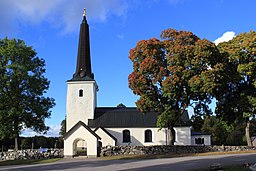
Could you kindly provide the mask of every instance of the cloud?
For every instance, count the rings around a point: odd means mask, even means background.
[[[226,32],[220,37],[215,40],[214,43],[217,45],[222,42],[226,42],[233,39],[235,36],[235,32],[233,31],[228,31]]]
[[[47,130],[47,134],[44,136],[51,137],[59,137],[59,134],[61,126],[59,125],[51,125],[48,127],[50,127],[48,132]]]
[[[49,129],[46,134],[39,134],[33,131],[32,129],[28,128],[23,130],[21,134],[21,136],[28,137],[39,136],[54,137],[59,137],[59,134],[61,126],[59,125],[51,125],[50,124]]]
[[[108,17],[112,15],[119,16],[117,17],[125,16],[128,8],[128,4],[123,1],[117,0],[95,0],[91,1],[77,0],[75,4],[73,1],[71,1],[66,0],[65,4],[61,3],[61,10],[56,10],[59,11],[56,17],[61,19],[60,21],[54,18],[54,22],[59,24],[64,27],[64,32],[71,32],[77,29],[77,24],[78,26],[81,21],[81,17],[83,12],[83,8],[86,7],[87,17],[88,20],[93,20],[97,22],[106,22]]]
[[[123,40],[124,39],[124,35],[123,34],[119,34],[118,33],[117,38]]]
[[[125,15],[129,6],[126,2],[118,0],[96,0],[90,1],[78,0],[74,3],[73,1],[67,0],[18,0],[20,1],[14,0],[0,0],[0,33],[6,33],[12,31],[17,31],[19,27],[30,24],[34,25],[39,24],[46,22],[53,26],[61,28],[64,32],[74,32],[81,19],[84,7],[86,7],[89,20],[94,20],[98,22],[103,22],[107,21],[108,16],[113,15],[120,17]]]

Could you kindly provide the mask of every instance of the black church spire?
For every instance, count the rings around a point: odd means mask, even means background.
[[[91,69],[90,49],[89,31],[89,27],[86,18],[86,12],[84,8],[83,18],[82,22],[80,26],[80,31],[78,49],[77,60],[76,71],[73,76],[73,79],[71,80],[94,80],[94,76]]]

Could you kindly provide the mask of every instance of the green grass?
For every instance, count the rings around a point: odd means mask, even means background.
[[[0,161],[0,166],[12,165],[16,165],[29,164],[39,164],[48,163],[55,162],[61,159],[62,158],[56,158],[52,159],[43,159],[27,160],[10,160]]]
[[[223,167],[223,171],[252,171],[248,168],[246,168],[240,165],[235,165],[237,166],[227,166]],[[192,170],[195,171],[208,171],[211,169],[195,169],[197,170]]]
[[[250,153],[256,153],[256,151],[254,150],[250,151],[246,151],[232,152],[234,151],[226,152],[214,152],[198,153],[174,154],[163,154],[139,155],[122,155],[112,156],[100,157],[100,159],[107,160],[116,160],[133,159],[150,159],[167,158],[181,157],[190,156],[203,156],[218,155],[233,154]]]

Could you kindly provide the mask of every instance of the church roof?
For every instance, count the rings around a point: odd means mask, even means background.
[[[193,136],[204,135],[212,135],[210,133],[206,133],[198,132],[191,132],[192,137]]]
[[[115,107],[97,107],[95,111],[94,119],[90,119],[88,122],[88,126],[91,127],[98,128],[96,127],[112,128],[116,128],[135,127],[157,127],[157,119],[158,113],[156,112],[149,112],[144,114],[134,107],[121,107],[123,108]],[[188,126],[189,124],[189,119],[187,111],[185,111],[181,118],[181,120],[174,126]]]
[[[96,138],[101,139],[93,130],[90,130],[92,129],[88,127],[84,122],[80,121],[72,127],[69,131],[64,134],[63,138],[65,139],[69,136],[76,130],[81,126],[88,130],[91,134],[95,136]]]
[[[97,130],[101,129],[103,131],[116,142],[117,141],[116,137],[115,137],[111,134],[105,129],[103,127],[99,127],[95,129],[94,132],[96,133]]]
[[[87,22],[85,8],[84,10],[83,19],[81,24],[80,27],[79,41],[78,48],[77,61],[76,70],[74,74],[73,73],[73,78],[70,80],[68,81],[77,81],[90,80],[94,80],[94,76],[92,72],[91,65],[90,49],[89,30],[89,26]]]

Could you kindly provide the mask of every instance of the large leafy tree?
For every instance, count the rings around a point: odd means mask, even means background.
[[[192,33],[185,31],[178,31],[171,29],[161,32],[161,40],[154,38],[147,40],[143,40],[138,42],[135,48],[131,49],[130,52],[129,57],[133,63],[133,71],[129,76],[129,86],[135,94],[140,96],[139,100],[136,102],[137,108],[144,112],[152,110],[159,112],[158,121],[157,123],[160,128],[168,128],[168,143],[173,145],[173,127],[179,122],[182,115],[188,106],[196,107],[197,111],[208,110],[207,104],[211,102],[211,95],[222,81],[220,74],[223,70],[222,58],[220,57],[219,52],[214,44],[205,39],[201,39]]]
[[[238,35],[230,41],[219,44],[218,47],[223,57],[227,58],[227,64],[228,68],[225,77],[225,87],[222,91],[218,92],[217,99],[218,100],[217,107],[217,114],[222,117],[226,120],[230,122],[241,122],[241,124],[246,122],[245,132],[248,145],[252,145],[250,135],[250,131],[251,119],[256,113],[256,31],[251,31],[247,33],[243,33]]]
[[[0,107],[0,138],[4,138],[7,137],[15,139],[15,149],[18,149],[18,138],[22,129],[26,128],[30,128],[39,133],[47,131],[49,129],[45,124],[45,118],[49,118],[51,114],[50,110],[55,104],[53,98],[45,97],[44,95],[49,87],[49,83],[48,79],[44,77],[45,69],[45,64],[44,60],[36,56],[36,52],[32,48],[27,46],[22,40],[9,39],[5,38],[5,39],[0,40]]]

